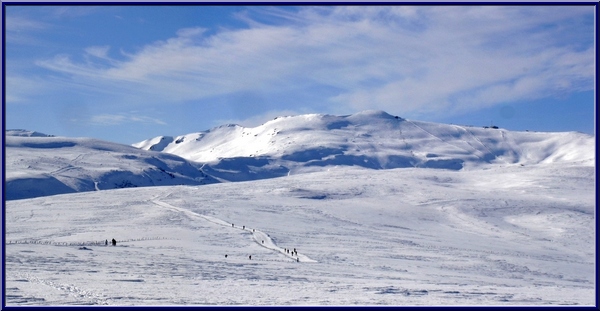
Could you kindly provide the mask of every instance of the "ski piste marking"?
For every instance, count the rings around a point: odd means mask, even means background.
[[[487,153],[493,155],[495,159],[499,159],[498,158],[478,137],[473,134],[471,130],[469,130],[462,126],[455,125],[455,128],[459,128],[463,130],[466,134],[467,133],[487,151]],[[477,152],[482,153],[485,157],[485,153],[471,145],[466,139],[462,140],[467,143],[470,146]],[[480,156],[479,156],[478,157],[482,159],[484,158]],[[509,162],[503,161],[507,164]]]
[[[286,253],[285,249],[277,246],[272,240],[269,235],[259,230],[246,227],[232,226],[232,224],[221,219],[206,215],[199,214],[182,208],[176,207],[167,203],[160,201],[156,198],[149,200],[155,204],[165,208],[171,209],[185,214],[192,217],[198,217],[210,222],[230,228],[247,231],[252,234],[253,240],[259,245],[266,248],[280,253],[298,262],[318,262],[312,259],[307,256],[297,252],[295,257],[289,253]]]

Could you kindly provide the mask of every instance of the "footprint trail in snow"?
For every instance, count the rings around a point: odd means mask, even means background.
[[[221,219],[206,215],[199,214],[188,210],[171,205],[153,198],[151,202],[162,207],[181,212],[191,217],[201,218],[207,221],[220,225],[231,228],[248,231],[248,232],[252,233],[254,241],[261,246],[271,250],[276,251],[298,262],[318,262],[305,255],[297,252],[293,255],[291,252],[287,253],[285,249],[278,246],[273,242],[269,235],[259,230],[245,227],[234,226],[234,225]]]

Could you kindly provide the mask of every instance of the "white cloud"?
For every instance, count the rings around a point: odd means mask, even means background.
[[[90,15],[101,10],[110,9],[110,6],[91,6],[83,5],[85,6],[71,5],[64,5],[62,6],[57,6],[52,8],[54,9],[49,12],[53,17],[58,18],[67,18],[82,17]]]
[[[5,83],[6,88],[5,93],[6,104],[10,105],[13,104],[28,104],[31,94],[37,94],[40,92],[48,92],[52,90],[52,88],[48,81],[37,76],[18,75],[14,74],[10,75],[7,72]]]
[[[6,30],[10,32],[15,32],[35,30],[42,30],[48,28],[49,26],[48,24],[38,21],[19,16],[8,15],[5,20],[6,26]]]
[[[179,30],[174,38],[149,44],[123,61],[104,63],[77,63],[64,56],[40,62],[43,67],[71,75],[78,83],[109,84],[128,91],[147,95],[149,102],[172,102],[204,99],[208,97],[260,89],[263,94],[302,91],[313,85],[329,86],[340,90],[338,94],[321,100],[357,109],[381,109],[399,113],[447,113],[479,108],[506,102],[542,97],[552,93],[593,89],[595,68],[593,47],[579,48],[582,44],[571,37],[569,31],[576,31],[579,39],[585,33],[593,40],[593,25],[588,29],[576,28],[582,16],[593,16],[593,7],[519,6],[447,6],[337,7],[303,7],[296,13],[283,9],[266,8],[263,12],[280,19],[272,26],[253,21],[247,29],[223,29],[209,37],[203,28],[187,28]],[[91,47],[85,50],[90,55],[108,59],[108,47]]]
[[[89,54],[98,58],[106,59],[110,48],[110,46],[92,46],[85,49],[85,52]]]
[[[137,122],[149,124],[166,125],[166,123],[158,119],[150,117],[137,115],[125,114],[102,114],[90,117],[90,123],[94,125],[109,126],[122,124],[126,123]]]
[[[122,115],[102,114],[103,115],[98,115],[92,116],[90,120],[92,124],[97,125],[115,125],[125,123],[127,119],[128,118]]]
[[[6,29],[5,28],[6,42],[10,44],[29,45],[39,45],[41,41],[31,34],[43,31],[53,27],[46,23],[19,16],[7,14],[5,21]]]

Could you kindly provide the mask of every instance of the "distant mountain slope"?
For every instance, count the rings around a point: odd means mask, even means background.
[[[516,132],[498,128],[484,128],[413,121],[390,115],[382,111],[365,111],[347,116],[338,116],[314,114],[280,117],[253,128],[245,128],[234,124],[220,126],[206,131],[174,137],[160,136],[134,144],[138,148],[174,154],[190,160],[206,163],[205,172],[227,180],[247,180],[280,176],[291,173],[316,170],[328,165],[347,165],[378,169],[414,167],[451,169],[455,170],[489,164],[518,164],[527,165],[545,163],[564,162],[594,165],[595,138],[578,132],[545,133],[539,132]]]
[[[22,129],[13,129],[11,130],[7,130],[6,132],[6,136],[13,136],[32,137],[54,137],[54,135],[49,135],[42,133],[34,131],[30,131]]]
[[[5,199],[10,200],[84,191],[89,191],[131,187],[174,185],[197,185],[218,182],[206,175],[200,170],[200,166],[175,155],[142,150],[130,146],[86,138],[73,138],[59,137],[20,130],[18,131],[6,131],[6,164]]]
[[[367,111],[347,116],[338,116],[314,114],[280,117],[254,128],[246,128],[236,125],[224,125],[206,131],[174,137],[160,136],[130,146],[92,139],[57,137],[27,130],[7,130],[5,143],[6,151],[5,199],[11,200],[66,193],[130,187],[173,185],[196,185],[230,181],[247,181],[324,170],[331,166],[356,166],[374,169],[386,169],[412,167],[458,170],[488,165],[529,165],[555,163],[593,166],[595,158],[595,138],[589,135],[573,132],[550,133],[509,131],[502,129],[470,127],[414,121],[392,116],[382,111]]]

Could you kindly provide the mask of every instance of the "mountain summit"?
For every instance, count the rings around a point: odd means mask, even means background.
[[[278,117],[254,128],[247,128],[233,124],[224,125],[205,131],[174,137],[160,136],[129,146],[94,139],[59,137],[28,130],[6,130],[5,135],[6,163],[6,199],[11,200],[65,193],[134,187],[170,185],[200,185],[218,182],[255,180],[325,170],[337,166],[354,166],[373,169],[412,168],[429,168],[457,170],[497,165],[528,165],[549,164],[594,166],[595,137],[575,132],[546,133],[536,132],[518,132],[497,128],[484,128],[414,121],[394,116],[382,111],[364,111],[353,115],[341,116],[314,114]]]
[[[593,166],[594,156],[594,138],[588,135],[575,132],[546,133],[540,132],[519,132],[502,129],[453,125],[409,120],[380,111],[369,110],[346,116],[337,116],[325,114],[311,114],[278,117],[254,128],[247,128],[233,124],[220,126],[209,130],[175,137],[160,136],[134,144],[137,148],[171,153],[192,161],[206,163],[205,172],[212,171],[215,176],[230,180],[243,180],[281,176],[286,174],[318,170],[326,166],[344,165],[359,166],[374,169],[386,169],[408,167],[439,168],[456,170],[490,164],[523,165],[558,162],[575,162]]]

